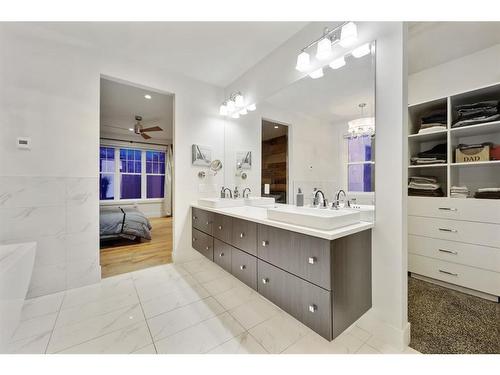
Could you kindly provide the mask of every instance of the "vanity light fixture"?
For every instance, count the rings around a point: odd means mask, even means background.
[[[332,69],[338,69],[346,65],[345,57],[343,56],[340,57],[332,61],[329,65]]]
[[[366,43],[354,49],[353,50],[351,53],[355,58],[359,58],[364,56],[370,53],[370,43]]]
[[[306,52],[302,51],[298,56],[297,58],[296,69],[297,70],[301,72],[305,72],[310,69],[310,55]]]
[[[236,119],[240,117],[240,115],[246,115],[250,111],[256,111],[256,105],[254,104],[245,105],[245,98],[243,94],[239,91],[233,93],[219,106],[219,114],[223,116],[229,116]]]
[[[150,100],[152,98],[151,95],[147,94],[143,96],[145,97],[143,98]]]
[[[244,98],[243,96],[239,91],[235,96],[234,98],[235,106],[240,108],[244,107]]]
[[[317,79],[323,77],[323,68],[319,68],[319,69],[312,71],[314,72],[309,73],[309,77],[311,77],[313,79]]]
[[[357,25],[353,22],[351,21],[342,26],[340,40],[339,44],[343,47],[348,47],[354,44],[357,40]]]
[[[230,98],[227,102],[226,107],[228,112],[232,112],[236,109],[236,105],[234,101],[231,99]]]
[[[246,108],[244,108],[240,110],[239,113],[241,115],[246,115],[248,113]]]
[[[332,57],[333,54],[332,49],[332,44],[331,40],[327,37],[324,38],[318,42],[317,46],[317,50],[316,57],[319,60],[326,60]]]

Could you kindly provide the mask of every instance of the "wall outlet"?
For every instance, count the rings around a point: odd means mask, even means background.
[[[27,137],[18,137],[17,140],[16,145],[18,149],[31,149],[31,138]]]

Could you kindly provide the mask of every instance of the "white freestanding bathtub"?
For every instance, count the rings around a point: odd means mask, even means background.
[[[25,243],[6,245],[0,245],[0,353],[5,353],[6,347],[19,323],[21,312],[26,296],[30,282],[33,269],[36,249],[36,242]]]

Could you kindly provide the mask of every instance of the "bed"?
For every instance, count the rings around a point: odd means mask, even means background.
[[[132,207],[107,206],[105,207],[100,207],[100,240],[102,241],[122,238],[131,240],[142,239],[151,240],[151,231],[152,227],[149,221],[142,212]]]

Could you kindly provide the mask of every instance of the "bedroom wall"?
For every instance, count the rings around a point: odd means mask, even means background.
[[[175,174],[174,213],[175,258],[195,256],[189,241],[190,224],[189,203],[199,196],[212,194],[210,186],[223,184],[223,173],[200,184],[196,175],[200,167],[191,167],[191,143],[211,144],[216,157],[223,158],[224,121],[217,115],[218,106],[223,99],[223,90],[173,73],[109,56],[106,52],[57,35],[47,35],[34,24],[4,24],[0,25],[0,112],[0,127],[2,134],[0,141],[0,242],[7,243],[35,240],[38,244],[35,267],[29,291],[30,298],[96,282],[100,279],[98,228],[99,79],[101,74],[165,91],[175,93],[176,120],[174,133],[175,155],[175,170],[183,172]],[[31,137],[32,150],[16,149],[16,138],[20,136]]]

